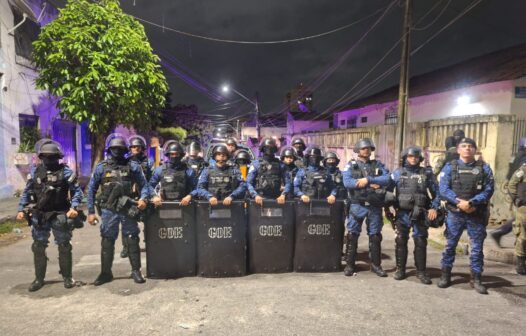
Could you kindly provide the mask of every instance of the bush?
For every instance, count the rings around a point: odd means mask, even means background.
[[[172,139],[182,142],[187,136],[187,131],[184,129],[180,127],[168,127],[164,128],[160,127],[155,130],[165,139],[165,141]]]
[[[20,133],[20,145],[18,151],[20,153],[27,153],[34,152],[34,147],[37,141],[39,141],[41,137],[40,133],[37,127],[24,127],[26,128],[21,128]]]

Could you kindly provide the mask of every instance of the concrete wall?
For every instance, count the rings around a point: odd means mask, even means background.
[[[514,81],[503,81],[499,82],[484,84],[425,96],[414,97],[409,100],[408,122],[424,122],[430,120],[439,119],[469,115],[481,115],[512,114],[512,102],[514,87]],[[385,124],[385,115],[388,110],[397,111],[397,100],[383,104],[376,104],[357,109],[343,111],[335,114],[334,119],[336,128],[347,128],[340,125],[342,120],[346,120],[353,117],[357,117],[357,127],[362,127],[380,125]],[[460,106],[457,102],[457,98],[464,95],[469,96],[472,100],[469,104]],[[526,99],[522,99],[525,101],[515,102],[516,106],[526,112]],[[363,117],[367,117],[367,122],[362,122]]]
[[[48,135],[53,121],[58,112],[55,107],[55,102],[48,97],[47,93],[36,89],[34,83],[37,73],[30,61],[15,54],[15,41],[13,35],[8,34],[8,30],[14,27],[14,17],[7,0],[0,0],[0,72],[1,76],[0,91],[0,151],[3,157],[0,161],[0,198],[11,196],[14,190],[23,188],[25,184],[26,173],[15,166],[14,162],[16,158],[22,159],[22,155],[17,153],[20,142],[19,114],[38,115],[43,136]],[[42,1],[30,0],[29,3],[35,12],[40,13],[40,5]],[[44,22],[48,22],[51,17],[46,12],[43,16]]]

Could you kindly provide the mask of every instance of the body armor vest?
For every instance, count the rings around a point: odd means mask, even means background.
[[[329,175],[325,168],[319,168],[318,170],[314,171],[305,170],[305,177],[302,182],[301,189],[303,193],[311,198],[316,199],[323,199],[329,197],[331,191],[328,184],[328,177]]]
[[[255,188],[258,194],[262,195],[266,197],[277,198],[281,194],[280,190],[282,177],[281,179],[280,161],[277,159],[272,159],[269,161],[265,159],[258,159],[259,167]]]
[[[162,199],[169,201],[175,200],[179,200],[186,196],[187,192],[186,188],[187,182],[186,170],[187,168],[186,164],[182,164],[176,168],[166,165],[163,166],[162,170],[161,185]]]
[[[215,167],[209,170],[208,183],[208,191],[214,195],[219,201],[229,196],[237,186],[235,186],[234,170],[233,167],[228,166],[227,168],[223,169],[219,169]]]
[[[330,174],[334,183],[335,183],[337,190],[337,199],[346,199],[347,197],[347,191],[343,184],[343,179],[342,172],[338,169],[336,168],[334,172]]]
[[[452,169],[451,174],[451,187],[459,199],[469,200],[482,191],[485,183],[485,174],[483,168],[484,164],[482,161],[478,161],[472,166],[466,166],[460,167],[457,160],[451,162]]]
[[[209,166],[208,165],[203,159],[199,159],[201,160],[190,160],[186,161],[186,163],[188,166],[188,167],[192,169],[196,177],[200,177],[199,176],[204,168]]]
[[[427,194],[427,183],[428,179],[425,168],[419,167],[417,171],[409,171],[404,167],[400,169],[400,179],[396,187],[398,205],[400,209],[407,210],[413,210],[415,206],[418,207],[427,209],[429,205],[429,198]]]
[[[69,185],[68,181],[64,177],[64,171],[65,165],[60,163],[58,170],[54,171],[46,170],[46,166],[42,165],[37,166],[35,173],[33,187],[33,191],[35,198],[36,204],[35,208],[43,212],[62,211],[67,211],[70,207],[70,203],[68,199]]]
[[[383,206],[385,199],[385,188],[374,189],[369,186],[365,187],[367,188],[350,190],[351,201],[355,203],[368,203],[375,206]],[[370,160],[367,164],[361,161],[351,160],[351,175],[353,179],[358,179],[370,176],[373,177],[381,175],[381,171],[377,161],[375,160]]]
[[[118,163],[112,160],[102,161],[103,167],[103,175],[101,183],[102,187],[101,186],[100,206],[104,208],[108,208],[108,206],[112,206],[121,196],[132,196],[132,191],[133,183],[131,173],[131,166],[129,161],[122,163]]]

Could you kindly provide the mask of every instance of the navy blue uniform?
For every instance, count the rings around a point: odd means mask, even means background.
[[[70,205],[68,207],[69,199],[59,200],[64,205],[62,213],[52,217],[49,221],[44,220],[39,223],[37,217],[32,217],[31,221],[32,225],[32,234],[33,240],[42,242],[47,245],[49,242],[50,233],[52,230],[55,239],[55,243],[59,245],[69,242],[72,237],[72,230],[66,227],[66,218],[65,214],[69,207],[76,209],[79,205],[83,196],[82,190],[78,184],[74,173],[67,165],[63,165],[63,178],[66,182],[68,186],[71,199]],[[38,168],[43,166],[37,166],[32,171],[20,199],[18,210],[20,213],[30,203],[29,194],[34,188],[37,182],[36,172]],[[39,209],[43,212],[57,210],[51,209]]]
[[[372,184],[376,184],[382,187],[387,187],[390,179],[389,172],[379,160],[370,160],[366,162],[359,160],[351,160],[346,166],[342,172],[344,185],[352,194],[368,188]],[[363,221],[367,217],[367,232],[369,236],[381,233],[383,223],[382,206],[371,205],[367,202],[360,199],[354,195],[351,198],[351,203],[347,227],[348,232],[356,235],[360,235]],[[368,181],[368,185],[362,189],[356,188],[357,178],[353,176],[353,170],[358,171],[365,175]],[[375,170],[375,172],[370,172],[370,170]]]
[[[100,228],[101,236],[115,241],[118,236],[119,224],[122,224],[122,235],[127,236],[138,237],[140,231],[136,220],[108,209],[102,209],[101,218],[102,222]],[[95,196],[103,179],[104,167],[111,161],[103,161],[97,165],[93,173],[88,186],[88,214],[95,214]],[[146,180],[140,165],[133,161],[127,161],[130,169],[131,180],[135,183],[139,191],[139,198],[143,200],[148,200],[150,196],[151,192],[149,185]]]
[[[439,191],[440,189],[440,197],[448,203],[448,213],[446,225],[446,235],[447,243],[442,258],[442,268],[452,268],[455,259],[456,247],[463,232],[466,228],[471,243],[470,264],[471,268],[474,273],[482,273],[483,269],[483,243],[486,236],[486,223],[487,219],[486,214],[487,208],[494,191],[494,184],[493,173],[489,165],[475,161],[467,163],[459,159],[456,163],[457,168],[455,169],[451,162],[446,164],[440,174]],[[463,199],[472,203],[477,209],[474,213],[469,214],[456,209],[458,202],[457,198]],[[465,186],[471,189],[465,195],[471,194],[469,199],[465,199],[456,193],[453,189]],[[465,176],[474,182],[463,182],[460,180],[453,182],[455,173],[460,179]],[[475,173],[479,173],[482,168],[481,181],[476,181],[477,177]]]
[[[214,164],[209,166],[210,167],[204,168],[198,180],[196,195],[202,199],[209,200],[210,198],[215,197],[219,200],[229,197],[236,199],[241,199],[244,197],[246,190],[246,184],[244,181],[238,168],[227,165],[220,168]],[[224,188],[220,190],[219,194],[208,191],[210,187],[213,187],[209,177],[210,173],[215,170],[224,173],[229,173],[230,181],[226,182],[228,184],[232,183],[230,188]]]

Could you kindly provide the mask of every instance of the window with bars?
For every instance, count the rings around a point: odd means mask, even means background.
[[[347,128],[356,128],[357,126],[357,117],[351,117],[347,119]]]
[[[385,112],[385,125],[388,125],[397,124],[398,115],[396,107],[390,107],[392,108],[388,108]]]

